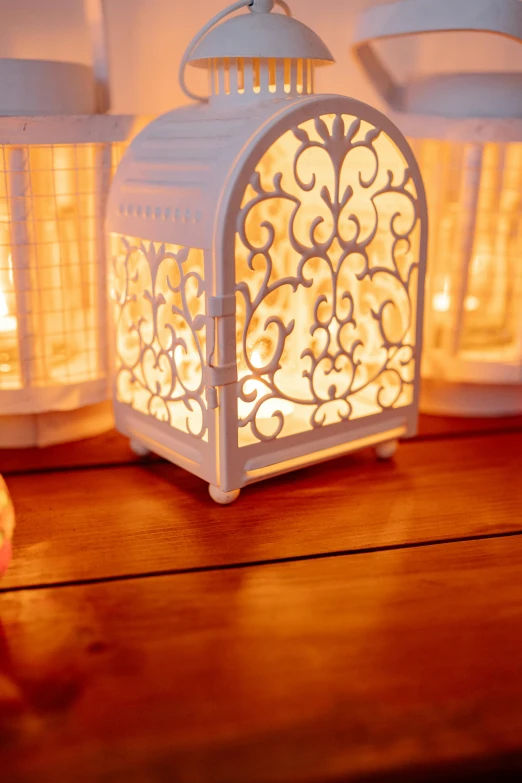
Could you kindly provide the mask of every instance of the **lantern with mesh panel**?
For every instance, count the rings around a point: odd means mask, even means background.
[[[112,407],[109,400],[107,322],[108,305],[106,280],[104,219],[110,178],[132,126],[132,118],[106,114],[109,102],[101,0],[86,0],[85,9],[93,46],[93,66],[55,61],[11,59],[0,60],[0,447],[44,446],[97,434],[113,426]]]
[[[397,85],[375,45],[382,39],[424,33],[450,33],[457,37],[463,53],[470,53],[468,33],[509,38],[522,43],[522,4],[517,0],[401,0],[366,9],[361,15],[355,37],[355,53],[392,111],[392,117],[411,142],[425,182],[430,216],[430,233],[425,314],[425,339],[421,408],[428,413],[470,416],[494,416],[522,413],[522,73],[491,71],[490,49],[483,47],[486,72],[444,72],[420,76]]]

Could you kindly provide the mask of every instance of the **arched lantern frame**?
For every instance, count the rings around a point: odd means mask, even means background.
[[[239,446],[237,435],[219,438],[219,450],[222,469],[220,481],[225,491],[292,470],[302,465],[320,461],[355,450],[371,443],[411,436],[416,433],[420,379],[420,361],[416,361],[413,383],[414,395],[410,406],[385,410],[380,413],[351,421],[347,440],[347,422],[342,422],[284,437]],[[226,262],[233,255],[237,224],[229,217],[239,214],[243,195],[260,158],[285,132],[324,115],[353,116],[378,128],[390,138],[403,156],[417,187],[417,221],[427,228],[427,207],[419,170],[411,148],[393,123],[379,111],[355,99],[334,95],[322,95],[301,99],[277,112],[249,142],[224,188],[215,223],[214,256],[214,282],[217,296],[229,297],[235,295],[238,282],[234,266]],[[415,349],[419,357],[422,350],[425,264],[428,231],[421,232],[419,251],[419,273],[417,287]],[[235,385],[225,385],[218,432],[227,433],[238,429],[238,391]],[[224,347],[222,360],[225,365],[234,364],[236,357],[236,322],[233,318],[224,328],[221,340]]]

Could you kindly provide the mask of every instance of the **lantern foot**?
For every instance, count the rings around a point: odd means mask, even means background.
[[[129,444],[131,449],[136,455],[140,457],[144,457],[150,454],[149,449],[140,441],[135,438],[130,438]]]
[[[227,505],[232,503],[239,497],[240,491],[239,489],[230,491],[224,491],[215,485],[209,484],[209,493],[212,499],[217,503],[223,505]]]
[[[378,459],[383,460],[387,460],[391,459],[394,455],[397,449],[398,445],[398,440],[396,439],[381,442],[375,446],[375,453]]]

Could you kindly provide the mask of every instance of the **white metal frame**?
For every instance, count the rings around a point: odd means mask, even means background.
[[[149,266],[156,251],[149,243],[167,244],[204,250],[206,318],[206,440],[185,433],[118,400],[115,388],[115,418],[118,429],[131,438],[132,446],[139,454],[151,450],[208,481],[212,498],[221,503],[233,502],[246,484],[372,445],[383,459],[391,456],[399,438],[415,435],[417,425],[424,283],[427,236],[427,212],[422,180],[411,148],[393,123],[374,108],[345,96],[292,96],[277,100],[261,91],[257,102],[251,105],[232,96],[228,109],[214,98],[208,105],[176,110],[155,121],[132,142],[113,181],[108,208],[108,231],[115,237],[138,237]],[[416,191],[415,225],[420,224],[416,305],[415,368],[413,403],[375,414],[241,447],[238,440],[238,368],[236,354],[236,281],[234,239],[241,200],[260,156],[285,132],[306,121],[325,115],[352,115],[376,127],[389,137],[402,155]]]

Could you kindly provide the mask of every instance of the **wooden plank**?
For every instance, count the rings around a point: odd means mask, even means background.
[[[443,416],[421,415],[419,419],[418,437],[424,439],[428,437],[437,438],[467,434],[482,434],[497,433],[522,430],[522,416],[497,417],[489,418],[466,418]]]
[[[7,475],[15,473],[68,468],[138,463],[140,459],[129,449],[129,440],[114,430],[90,439],[43,448],[15,449],[0,449],[0,473]]]
[[[522,642],[522,537],[513,537],[213,572],[9,593],[0,596],[2,676],[0,683],[0,770],[9,783],[59,782],[94,783],[114,780],[216,783],[288,783],[360,779],[427,780],[426,770],[442,774],[429,780],[478,779],[462,774],[467,770],[522,770],[522,683],[520,653]]]
[[[97,469],[12,476],[7,479],[17,513],[14,562],[3,584],[7,586],[41,584],[170,570],[189,569],[312,555],[323,552],[383,547],[413,542],[497,534],[521,528],[522,484],[520,480],[522,433],[404,444],[393,462],[379,463],[370,450],[248,487],[233,506],[222,507],[209,500],[206,483],[165,462],[106,470]]]
[[[132,464],[139,463],[140,459],[130,450],[127,439],[115,431],[77,442],[38,449],[0,449],[0,473],[7,474],[65,468]],[[486,419],[445,417],[421,415],[419,419],[419,439],[443,438],[465,434],[479,434],[507,432],[522,429],[522,416]]]

